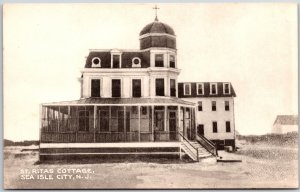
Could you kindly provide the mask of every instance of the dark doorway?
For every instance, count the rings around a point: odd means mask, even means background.
[[[199,124],[197,127],[197,134],[204,136],[204,125],[203,124]]]
[[[164,96],[164,79],[156,79],[156,96]]]
[[[132,82],[132,96],[135,97],[141,97],[141,80],[139,79],[133,79]]]
[[[119,79],[113,79],[112,82],[112,97],[121,97],[121,80]]]
[[[170,140],[176,140],[177,133],[176,132],[176,126],[177,128],[176,123],[177,125],[176,120],[176,111],[169,111],[169,126],[170,136]]]
[[[100,97],[100,79],[92,79],[91,84],[91,97]]]

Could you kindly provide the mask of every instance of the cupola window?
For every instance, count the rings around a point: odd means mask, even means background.
[[[163,54],[159,54],[155,55],[155,67],[164,67],[164,61]]]
[[[101,67],[101,61],[99,57],[94,57],[92,60],[92,67]]]
[[[175,79],[170,79],[170,96],[172,97],[176,97],[176,83]]]
[[[174,55],[170,55],[169,60],[169,67],[171,68],[175,68],[176,67],[175,62],[175,56]]]

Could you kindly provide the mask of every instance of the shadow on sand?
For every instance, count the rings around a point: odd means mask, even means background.
[[[35,162],[35,165],[46,164],[97,164],[102,163],[100,164],[111,163],[129,163],[140,162],[149,163],[170,164],[171,164],[193,163],[193,161],[189,160],[190,159],[184,156],[183,157],[181,161],[178,156],[126,156],[121,155],[115,156],[111,155],[107,156],[103,156],[93,155],[94,156],[83,155],[79,156],[73,155],[69,156],[53,156],[41,157],[39,161]]]

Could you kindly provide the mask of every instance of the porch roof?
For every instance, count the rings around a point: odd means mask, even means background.
[[[75,105],[107,105],[105,106],[113,105],[117,106],[118,105],[126,106],[135,105],[171,105],[175,106],[178,105],[193,106],[196,104],[191,102],[185,101],[181,99],[175,98],[85,98],[77,100],[69,101],[54,102],[41,104],[44,106],[53,106],[58,105],[62,106]]]

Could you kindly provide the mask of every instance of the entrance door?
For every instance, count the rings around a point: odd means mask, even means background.
[[[177,123],[175,122],[177,122],[176,119],[176,111],[169,111],[169,128],[170,136],[170,140],[176,140],[177,133],[176,132]]]
[[[198,124],[197,129],[197,134],[202,135],[204,135],[204,125],[202,124]]]
[[[164,129],[164,111],[156,111],[158,110],[154,111],[154,123],[155,127],[154,131],[155,131],[154,138],[155,140],[159,140],[158,141],[163,139],[163,134],[162,136]]]

